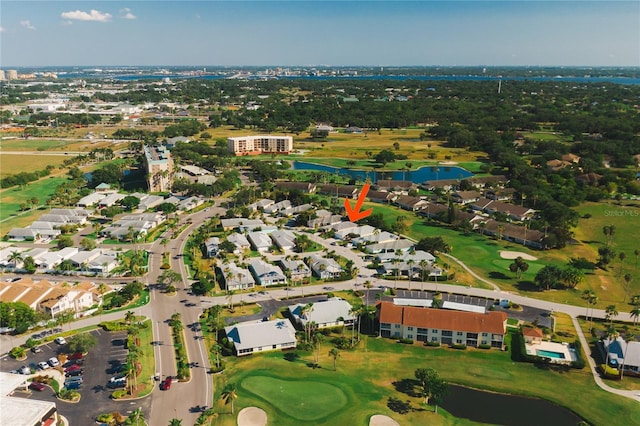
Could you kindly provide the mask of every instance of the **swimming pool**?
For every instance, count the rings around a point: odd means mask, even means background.
[[[538,349],[536,350],[537,356],[544,357],[559,359],[565,359],[565,355],[562,353],[549,351],[545,350]]]

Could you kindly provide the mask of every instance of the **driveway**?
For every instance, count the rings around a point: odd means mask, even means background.
[[[284,307],[295,304],[301,303],[305,304],[310,303],[315,303],[327,300],[327,295],[318,295],[316,296],[312,296],[301,298],[282,300],[271,299],[258,302],[257,304],[262,307],[261,313],[255,314],[228,318],[225,320],[226,324],[258,321],[262,320],[265,317],[270,317],[275,314]]]

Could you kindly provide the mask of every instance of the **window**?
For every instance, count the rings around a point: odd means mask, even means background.
[[[413,331],[414,328],[410,326],[406,329],[409,331]]]
[[[488,333],[484,332],[482,333],[482,337],[488,337]]]
[[[380,326],[381,329],[390,329],[391,327],[391,325],[386,323],[381,323]]]
[[[407,335],[408,339],[413,339],[413,335],[411,334],[409,334]]]
[[[462,340],[460,339],[456,339],[456,343],[459,344],[463,343],[462,342]]]
[[[463,334],[464,333],[459,331],[455,334],[458,336],[462,336]]]
[[[395,323],[394,328],[398,329],[402,326],[400,324],[396,324]]]
[[[418,333],[425,333],[425,335],[428,331],[428,329],[424,328],[419,328],[417,329]]]
[[[442,332],[442,336],[447,337],[451,337],[452,335],[452,331],[444,330]]]

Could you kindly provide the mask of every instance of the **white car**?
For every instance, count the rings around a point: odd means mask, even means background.
[[[60,345],[63,345],[67,343],[65,339],[63,338],[65,337],[57,337],[55,340],[56,343]]]
[[[43,361],[37,364],[38,366],[41,370],[45,370],[49,368],[50,367],[48,363]]]
[[[60,364],[59,360],[55,357],[51,357],[48,361],[49,365],[52,367],[56,367],[60,365]]]

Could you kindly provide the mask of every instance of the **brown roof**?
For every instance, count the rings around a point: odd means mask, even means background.
[[[383,179],[385,180],[380,180],[375,184],[379,187],[386,188],[392,188],[396,187],[405,188],[411,188],[415,186],[415,185],[412,181],[400,180],[389,180]]]
[[[41,306],[49,308],[53,307],[57,302],[67,294],[68,290],[69,289],[55,288],[40,302]]]
[[[471,190],[472,191],[457,191],[451,196],[453,197],[460,198],[464,200],[472,199],[481,197],[481,193],[480,192]]]
[[[468,312],[407,306],[397,306],[390,302],[381,302],[380,307],[380,323],[387,323],[402,324],[408,326],[446,330],[472,332],[487,332],[499,334],[505,334],[505,322],[508,315],[504,312],[493,311],[483,314],[472,312]]]
[[[278,182],[275,182],[275,186],[278,188],[292,190],[309,191],[315,187],[315,185],[307,182],[289,182],[282,181]]]
[[[534,328],[526,327],[524,328],[523,328],[522,332],[524,336],[542,338],[543,334],[541,330],[537,328]]]
[[[396,195],[390,192],[384,191],[369,190],[367,194],[367,198],[372,199],[381,200],[385,200],[392,199],[396,197]]]
[[[514,204],[506,203],[499,201],[495,201],[486,207],[489,209],[498,212],[502,212],[508,214],[516,216],[523,216],[526,214],[531,213],[532,209],[525,207],[519,206]]]

